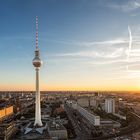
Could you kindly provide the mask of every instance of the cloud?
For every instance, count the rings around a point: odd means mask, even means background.
[[[78,43],[81,46],[89,47],[82,51],[77,51],[73,52],[65,53],[54,54],[54,56],[59,57],[76,58],[94,58],[92,64],[99,65],[111,64],[120,63],[129,63],[127,64],[140,61],[139,55],[140,57],[140,49],[131,49],[132,47],[132,37],[130,28],[128,28],[129,32],[129,39],[123,38],[108,40],[103,41],[87,42],[73,41],[71,42],[77,46]],[[134,43],[140,43],[139,40],[140,39],[139,37],[138,39],[136,35],[135,37],[136,39],[133,40],[133,45],[134,47]],[[98,58],[98,62],[97,60]],[[95,63],[94,61],[95,59]]]
[[[89,64],[94,65],[106,65],[115,64],[119,63],[117,64],[124,63],[127,61],[124,59],[116,59],[114,60],[106,60],[100,61],[96,62],[98,61],[93,62],[89,62]]]
[[[127,57],[127,61],[129,62],[130,53],[132,46],[132,36],[130,27],[128,25],[129,38],[129,43]],[[126,66],[127,72],[129,68],[127,64]]]
[[[58,43],[63,44],[72,45],[77,46],[88,47],[92,47],[96,45],[97,46],[98,45],[102,46],[103,45],[109,46],[113,45],[117,45],[124,44],[128,43],[128,39],[126,38],[127,39],[123,38],[119,38],[115,39],[102,41],[93,41],[89,42],[91,41],[88,42],[84,41],[70,40],[49,40],[49,41]]]
[[[131,70],[126,70],[128,71],[124,70],[117,71],[111,74],[114,74],[112,75],[116,75],[111,77],[115,77],[112,79],[134,79],[138,78],[139,80],[140,76],[140,70],[137,70],[133,69]]]
[[[135,63],[140,62],[140,58],[135,58],[134,60],[134,58],[129,60],[129,63],[126,58],[121,59],[123,58],[119,59],[115,59],[111,60],[113,59],[106,60],[94,61],[88,62],[89,64],[94,65],[106,65],[117,64],[124,65],[120,67],[125,69],[126,67],[127,66],[125,65],[130,66],[131,63]]]
[[[139,79],[140,77],[140,72],[138,73],[134,73],[134,72],[131,74],[123,76],[119,76],[112,79],[119,79],[117,80],[122,79]]]
[[[120,10],[124,12],[130,12],[136,10],[140,8],[140,0],[129,0],[124,2],[123,0],[121,3],[114,2],[110,3],[109,4],[108,2],[106,6],[110,8]]]
[[[94,68],[99,66],[103,67],[108,66],[104,69],[109,72],[109,75],[112,74],[112,78],[115,79],[127,79],[140,78],[140,70],[139,72],[140,67],[139,62],[140,64],[140,47],[139,49],[140,43],[140,39],[138,31],[133,27],[133,43],[132,40],[132,36],[130,27],[128,27],[129,36],[127,37],[122,37],[109,40],[98,41],[94,41],[88,42],[72,40],[73,41],[64,41],[59,43],[63,43],[71,45],[83,47],[79,50],[76,49],[71,52],[60,53],[58,54],[54,54],[55,58],[60,59],[62,59],[66,61],[70,60],[70,61],[74,59],[74,61],[76,64],[80,62],[80,66],[82,63],[82,67],[94,67]],[[138,27],[137,29],[139,29],[139,25]],[[77,61],[75,61],[76,58]]]
[[[116,48],[111,52],[107,52],[109,51],[104,52],[100,52],[96,50],[92,51],[83,51],[71,53],[58,54],[57,56],[66,57],[84,57],[99,58],[117,58],[121,56],[122,56],[123,52],[124,54],[124,49],[122,48]]]
[[[101,58],[105,59],[104,58],[108,59],[121,57],[125,52],[126,54],[124,47],[125,45],[126,47],[128,43],[128,39],[122,38],[118,38],[116,39],[101,41],[86,42],[80,41],[64,41],[60,43],[71,44],[75,46],[82,46],[84,50],[82,51],[78,51],[66,53],[54,54],[55,56],[60,57],[78,57],[95,58]]]
[[[140,61],[140,58],[134,58],[140,56],[140,49],[131,49],[132,42],[132,35],[130,34],[131,32],[129,27],[129,35],[130,39],[122,38],[110,40],[96,42],[85,42],[71,41],[74,42],[72,43],[77,45],[78,44],[81,46],[85,46],[91,48],[89,49],[87,48],[86,50],[74,52],[66,53],[54,54],[54,56],[59,57],[76,58],[94,58],[93,61],[94,62],[88,62],[94,65],[100,65],[120,63],[129,63],[136,62]],[[138,37],[136,41],[135,39],[133,42],[138,42]],[[129,56],[129,60],[128,58]]]
[[[86,46],[99,45],[113,45],[117,44],[115,45],[120,44],[124,44],[128,42],[126,39],[124,39],[120,38],[120,39],[109,40],[105,41],[93,42],[84,42],[83,46],[85,43]]]
[[[140,16],[140,13],[134,13],[130,14],[131,18],[132,17]]]

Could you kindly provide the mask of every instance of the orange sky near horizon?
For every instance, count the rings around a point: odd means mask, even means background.
[[[107,86],[100,86],[96,87],[98,86],[94,87],[95,86],[91,87],[85,86],[86,87],[79,86],[75,87],[77,86],[74,87],[74,86],[69,87],[71,86],[54,86],[50,85],[46,86],[48,85],[44,86],[46,85],[41,85],[40,88],[41,91],[140,91],[140,86],[135,85],[135,86],[132,87],[127,85],[118,86],[120,85],[109,86],[111,87]],[[12,84],[8,85],[0,85],[0,91],[33,91],[35,90],[35,86],[33,86],[33,84],[24,85],[18,84]]]

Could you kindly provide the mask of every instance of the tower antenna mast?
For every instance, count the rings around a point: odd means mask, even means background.
[[[38,16],[36,16],[36,50],[38,50]]]

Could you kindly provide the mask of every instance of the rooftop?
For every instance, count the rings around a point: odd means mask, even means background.
[[[64,126],[61,124],[57,122],[53,121],[49,123],[48,124],[48,128],[50,131],[61,130],[66,130]]]

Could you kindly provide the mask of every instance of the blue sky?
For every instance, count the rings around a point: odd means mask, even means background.
[[[1,66],[0,87],[1,90],[22,90],[34,89],[35,72],[32,64],[32,60],[34,56],[35,42],[35,17],[38,16],[39,20],[39,45],[42,59],[44,63],[41,69],[41,90],[118,90],[139,90],[140,80],[139,64],[140,59],[139,55],[140,55],[139,43],[140,39],[140,0],[64,0],[0,0],[0,62]],[[127,30],[129,25],[130,31]]]

